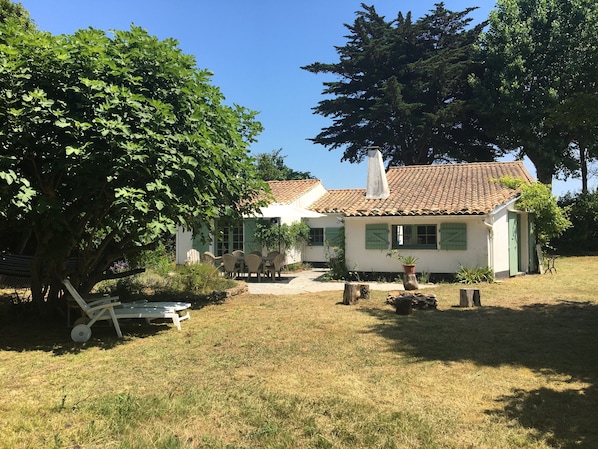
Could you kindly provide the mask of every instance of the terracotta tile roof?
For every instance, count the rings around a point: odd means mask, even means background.
[[[525,168],[522,162],[507,162],[456,164],[421,166],[395,167],[389,169],[387,173],[390,197],[380,200],[366,200],[365,189],[331,191],[315,203],[309,208],[322,213],[344,211],[345,216],[395,216],[418,215],[478,215],[487,213],[517,195],[516,191],[507,188],[492,180],[505,176],[517,177],[532,182],[532,178]]]
[[[274,198],[274,202],[285,204],[288,204],[296,200],[304,194],[308,192],[322,181],[315,179],[308,179],[306,180],[276,181],[267,181],[270,187]]]
[[[354,204],[360,201],[364,198],[366,190],[364,189],[341,189],[337,190],[330,190],[324,195],[312,204],[308,209],[321,213],[342,213]]]

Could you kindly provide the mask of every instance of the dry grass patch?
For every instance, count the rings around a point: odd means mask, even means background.
[[[480,285],[483,308],[465,309],[454,307],[459,301],[459,284],[435,286],[440,311],[416,311],[412,316],[398,316],[385,302],[385,292],[373,292],[372,298],[355,306],[342,306],[342,292],[290,296],[244,295],[196,309],[180,333],[168,326],[127,325],[125,341],[118,341],[111,329],[95,329],[91,341],[81,346],[70,342],[67,328],[13,322],[8,312],[0,316],[3,330],[0,340],[0,385],[4,400],[0,404],[1,447],[12,448],[385,448],[598,448],[597,418],[598,312],[593,276],[598,269],[598,258],[565,258],[557,261],[558,274],[510,279],[500,284]]]

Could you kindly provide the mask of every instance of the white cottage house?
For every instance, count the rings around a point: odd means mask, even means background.
[[[491,162],[421,166],[391,167],[385,174],[381,156],[377,150],[371,150],[368,156],[368,181],[365,189],[348,189],[326,190],[319,180],[269,182],[276,203],[294,206],[321,214],[318,218],[302,218],[296,215],[279,217],[282,224],[304,219],[311,228],[310,243],[300,251],[287,255],[288,262],[301,261],[324,264],[329,256],[328,247],[342,245],[340,229],[344,229],[344,244],[347,269],[354,271],[382,273],[402,272],[400,260],[386,256],[395,248],[401,255],[418,257],[417,271],[433,274],[454,274],[461,266],[474,267],[491,267],[498,278],[536,270],[535,242],[532,223],[528,213],[515,208],[518,192],[503,186],[497,179],[508,176],[534,181],[521,162]],[[208,249],[218,253],[240,249],[247,251],[256,245],[251,234],[256,218],[245,218],[243,226],[225,244],[212,242],[209,247],[188,235],[179,235],[177,241],[177,262],[182,263],[187,248]]]
[[[217,238],[213,235],[194,235],[189,231],[180,228],[176,237],[176,264],[184,264],[186,259],[187,251],[193,248],[200,252],[209,251],[218,256],[238,250],[242,250],[247,253],[263,249],[254,237],[254,231],[258,220],[269,222],[276,226],[285,224],[289,225],[310,216],[319,216],[319,214],[306,208],[327,192],[320,180],[314,179],[307,180],[283,181],[272,181],[268,182],[274,202],[254,216],[244,218],[242,223],[227,224],[214,223]],[[294,263],[304,260],[302,250],[291,250],[286,252],[286,263]]]
[[[504,186],[496,180],[505,176],[521,178],[529,182],[534,181],[521,162],[489,162],[482,163],[397,167],[390,168],[386,174],[386,184],[369,183],[365,190],[331,190],[310,207],[314,210],[326,214],[342,214],[345,227],[345,253],[348,269],[365,272],[402,272],[401,263],[395,258],[390,258],[386,255],[395,248],[401,255],[418,257],[417,272],[452,274],[462,266],[475,267],[491,267],[498,278],[536,270],[535,240],[529,214],[514,207],[519,193]]]

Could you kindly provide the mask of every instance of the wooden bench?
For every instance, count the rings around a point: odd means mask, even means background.
[[[30,285],[31,265],[33,258],[32,256],[19,255],[0,253],[0,285],[14,290],[14,294],[13,303],[18,304],[29,299],[30,296],[23,293],[19,294],[19,290],[28,290]]]

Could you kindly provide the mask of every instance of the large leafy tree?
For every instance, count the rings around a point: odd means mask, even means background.
[[[528,156],[535,165],[539,181],[550,184],[555,175],[567,176],[578,169],[585,159],[593,155],[592,149],[595,145],[595,129],[598,119],[595,106],[598,80],[596,43],[598,32],[595,25],[598,18],[598,4],[593,0],[498,0],[496,9],[491,12],[489,29],[483,36],[481,42],[482,61],[485,65],[483,76],[476,80],[486,116],[488,127],[499,145],[507,150],[516,151],[519,157]]]
[[[9,20],[0,32],[0,247],[15,252],[33,254],[32,279],[33,299],[40,303],[44,298],[45,287],[50,286],[49,298],[54,298],[69,258],[76,258],[78,265],[71,279],[84,290],[89,289],[101,278],[110,264],[119,258],[151,247],[162,238],[175,232],[179,225],[195,230],[215,217],[239,217],[259,204],[252,201],[266,185],[257,178],[247,147],[261,127],[253,112],[237,106],[226,106],[218,88],[210,84],[209,71],[196,69],[194,57],[183,54],[173,39],[159,40],[138,27],[109,34],[95,29],[80,30],[73,34],[56,36],[43,32],[27,32]]]
[[[313,73],[327,73],[335,76],[335,80],[325,82],[324,98],[314,109],[315,113],[333,119],[332,125],[325,128],[312,140],[331,149],[344,148],[343,160],[357,162],[363,159],[369,146],[376,146],[380,148],[386,161],[393,165],[431,164],[437,162],[493,160],[497,148],[490,145],[471,107],[472,90],[468,78],[479,69],[472,60],[476,42],[485,24],[471,26],[472,19],[467,17],[474,7],[458,12],[449,11],[440,2],[429,14],[414,22],[409,14],[399,13],[395,20],[388,21],[377,13],[374,7],[363,4],[352,25],[345,25],[349,31],[346,45],[336,48],[340,60],[335,63],[314,63],[302,68]]]
[[[28,11],[19,3],[14,3],[10,0],[0,0],[0,23],[5,23],[8,19],[13,19],[25,29],[31,30],[34,29],[34,25],[30,18]]]
[[[285,157],[281,155],[282,149],[273,150],[269,153],[259,153],[256,157],[256,167],[258,175],[263,181],[284,180],[291,180],[314,179],[310,172],[304,172],[296,171],[287,166],[284,161]]]

